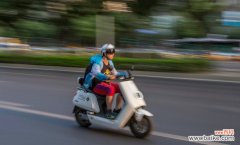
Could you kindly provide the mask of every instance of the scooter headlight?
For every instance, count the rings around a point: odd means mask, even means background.
[[[135,97],[138,99],[143,99],[144,97],[142,93],[141,92],[137,92]]]

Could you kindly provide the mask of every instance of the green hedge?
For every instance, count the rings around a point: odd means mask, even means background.
[[[205,71],[209,70],[211,66],[209,62],[207,60],[194,58],[190,58],[172,59],[168,58],[160,59],[147,59],[135,58],[131,58],[115,57],[114,62],[115,66],[119,69],[130,69],[133,65],[135,70],[154,71],[178,72],[194,72]],[[89,63],[89,56],[78,56],[58,55],[60,56],[54,55],[35,55],[11,53],[0,53],[0,63],[14,63],[25,64],[42,65],[55,66],[76,67],[85,68]]]

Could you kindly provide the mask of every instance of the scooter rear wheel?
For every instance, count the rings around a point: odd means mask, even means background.
[[[90,121],[84,118],[83,119],[83,115],[86,115],[86,111],[79,108],[79,110],[75,112],[75,118],[78,124],[82,127],[86,127],[86,128],[90,126],[92,124],[89,122]]]
[[[130,122],[129,126],[132,133],[133,133],[135,137],[140,138],[144,138],[148,136],[152,129],[152,122],[150,118],[146,116],[143,117],[141,121],[137,121],[134,116],[133,116],[130,121]]]

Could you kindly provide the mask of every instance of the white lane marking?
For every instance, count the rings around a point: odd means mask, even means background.
[[[63,115],[52,113],[41,111],[30,109],[22,108],[14,106],[4,105],[5,104],[0,104],[0,108],[14,111],[28,113],[38,115],[49,117],[60,119],[69,120],[73,121],[75,119],[72,117]]]
[[[161,137],[173,139],[178,140],[189,142],[188,137],[177,135],[167,133],[154,131],[153,130],[152,135],[153,135]],[[209,142],[205,141],[203,142],[191,142],[193,143],[207,145],[228,145],[226,144],[215,142]]]
[[[172,79],[181,80],[199,81],[210,82],[218,82],[229,83],[233,83],[240,84],[240,81],[221,80],[215,79],[208,79],[194,78],[178,77],[173,77],[157,75],[141,75],[136,74],[136,75],[133,76],[139,77],[156,78]],[[0,66],[0,68],[9,68],[18,69],[35,70],[52,71],[65,72],[82,73],[84,73],[84,71],[65,70],[56,69],[46,68],[32,68],[22,67],[10,66],[12,67],[4,66]],[[42,76],[46,76],[50,77],[47,75],[38,75],[34,74],[18,73],[12,73],[14,74],[31,75]]]
[[[213,82],[228,83],[240,84],[240,81],[234,81],[226,80],[210,79],[193,78],[177,77],[159,76],[161,75],[157,76],[151,75],[152,76],[148,75],[134,75],[135,77],[139,77],[154,78],[166,79],[181,80],[197,81],[208,82]],[[21,73],[5,72],[0,72],[1,73],[14,74],[18,75],[33,76],[49,77],[54,77],[56,76],[45,75],[37,74]],[[84,73],[81,71],[68,71],[62,70],[64,71],[58,71],[61,72],[69,72]]]
[[[33,70],[37,70],[50,71],[66,72],[83,73],[84,73],[84,71],[80,71],[68,70],[63,70],[65,69],[61,70],[59,67],[59,69],[45,68],[36,68],[32,67],[32,68],[25,67],[11,66],[12,67],[6,66],[0,66],[0,68],[4,68],[17,69]]]
[[[212,79],[208,79],[194,78],[177,77],[173,77],[161,76],[155,76],[141,75],[136,75],[134,76],[142,77],[157,78],[169,79],[184,80],[196,81],[211,82],[216,82],[231,83],[235,83],[240,84],[240,81],[236,81],[224,80]]]
[[[217,69],[221,71],[232,72],[240,72],[240,69],[235,69],[227,68],[223,69],[225,68],[219,68],[221,69]]]
[[[0,104],[0,108],[14,111],[28,113],[38,115],[54,118],[66,120],[72,121],[76,120],[73,117],[59,114],[52,113],[41,111],[30,109],[22,108],[14,106],[4,105],[5,104]],[[152,135],[160,137],[169,138],[171,139],[184,141],[189,142],[187,137],[178,135],[171,134],[160,132],[155,131],[151,133],[153,134]],[[226,144],[218,143],[214,142],[194,142],[192,143],[207,145],[228,145]]]
[[[0,101],[0,105],[6,105],[20,107],[30,107],[30,105],[23,104],[19,103],[17,103],[6,101]]]
[[[44,75],[40,74],[35,74],[23,73],[9,72],[0,72],[2,74],[6,74],[19,75],[31,76],[35,76],[46,77],[52,77],[53,78],[57,76]]]
[[[211,108],[223,111],[227,111],[236,113],[240,113],[240,108],[238,107],[234,107],[220,106],[211,106]]]

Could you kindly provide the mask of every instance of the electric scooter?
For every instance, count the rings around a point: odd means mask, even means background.
[[[73,111],[75,118],[78,124],[82,127],[88,127],[92,124],[100,125],[114,128],[119,129],[129,126],[131,131],[135,137],[140,138],[144,138],[149,135],[152,130],[152,120],[153,114],[143,108],[146,106],[143,93],[137,88],[134,82],[134,78],[130,74],[129,77],[122,77],[117,79],[121,92],[124,102],[123,106],[121,110],[117,115],[115,119],[111,120],[106,118],[106,104],[105,97],[100,95],[96,94],[92,91],[84,88],[82,84],[82,78],[78,78],[78,82],[81,82],[76,94],[73,99],[74,106]],[[117,93],[115,96],[116,97]]]

